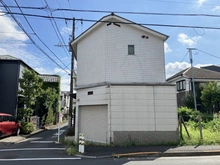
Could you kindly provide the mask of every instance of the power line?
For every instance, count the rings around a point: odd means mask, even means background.
[[[59,67],[69,74],[69,73],[65,70],[53,59],[38,45],[37,45],[33,39],[31,37],[26,31],[22,25],[14,16],[11,11],[3,1],[3,0],[0,1],[4,7],[7,12],[8,10],[8,14],[9,12],[11,16],[18,25],[27,36],[34,45],[44,54],[52,61]]]
[[[52,23],[53,29],[54,29],[57,36],[60,42],[64,44],[65,45],[65,42],[61,34],[60,33],[59,29],[56,22],[54,18],[52,18],[52,19],[55,25],[55,27],[54,26],[50,18],[51,25]],[[45,0],[46,6],[47,4],[49,11],[50,9],[50,13],[51,17],[53,17],[51,10],[46,0]],[[63,48],[68,57],[70,57],[69,52],[68,54],[68,49],[66,47],[64,48]],[[56,27],[56,30],[55,28]]]
[[[188,50],[187,52],[184,56],[179,65],[176,66],[176,67],[171,74],[172,76],[174,74],[179,66],[183,61],[188,53]]]
[[[39,39],[44,46],[48,48],[47,49],[61,62],[67,69],[67,67],[57,55],[49,48],[46,44],[37,34],[28,20],[24,14],[24,17],[29,26],[38,39]],[[16,0],[14,0],[18,7],[19,7],[19,5]],[[23,15],[23,11],[19,8],[19,9]]]
[[[117,21],[114,23],[123,24],[133,24],[145,26],[158,26],[163,27],[180,28],[190,28],[199,29],[197,28],[201,29],[201,28],[205,29],[220,30],[220,27],[216,27],[202,26],[185,25],[180,25],[164,24],[155,24],[143,23],[127,22],[117,22]],[[48,19],[55,18],[53,19],[67,20],[71,20],[73,19],[68,17],[64,17],[52,16],[54,17],[42,15],[31,14],[23,13],[25,14],[14,12],[8,12],[0,11],[0,13],[12,14],[17,15],[24,15],[32,17],[38,17]],[[88,22],[93,22],[97,23],[96,22],[108,23],[111,21],[90,20],[92,19],[74,19],[76,20]],[[217,16],[220,17],[220,15]]]
[[[151,15],[168,16],[179,16],[196,17],[200,16],[205,17],[220,17],[220,15],[212,14],[198,14],[192,13],[188,14],[180,13],[167,13],[147,12],[138,12],[122,11],[118,11],[102,10],[92,10],[86,9],[88,10],[76,9],[62,8],[52,9],[54,8],[42,7],[30,7],[20,6],[20,8],[30,9],[35,10],[52,10],[52,12],[58,11],[62,11],[77,12],[83,12],[100,13],[105,13],[110,14],[110,13],[127,14],[131,14],[136,15],[134,14],[143,15]],[[7,6],[13,8],[18,8],[15,6]]]
[[[201,50],[197,49],[198,51],[206,54],[216,58],[220,59],[220,57],[206,52]]]

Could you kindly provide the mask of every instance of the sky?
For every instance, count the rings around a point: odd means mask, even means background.
[[[0,3],[0,55],[10,55],[22,60],[40,74],[56,74],[61,76],[61,91],[70,91],[70,82],[71,54],[69,51],[68,43],[72,37],[73,21],[62,18],[75,18],[75,38],[95,23],[87,20],[99,20],[103,17],[113,12],[118,15],[134,22],[143,24],[147,27],[169,36],[168,40],[164,43],[165,49],[165,54],[166,76],[167,78],[176,73],[190,66],[190,60],[187,48],[196,48],[192,52],[193,66],[198,67],[209,65],[220,65],[220,14],[220,0],[135,0],[46,0],[37,0],[33,1],[23,0],[2,0]],[[18,15],[22,12],[26,14],[59,17],[63,19],[50,19],[33,16],[26,16]],[[13,17],[9,14],[4,14],[8,11],[14,13]],[[56,9],[73,9],[76,11],[60,10]],[[104,12],[88,12],[88,10],[97,11],[106,11]],[[171,25],[185,26],[190,27],[174,27]],[[18,9],[17,4],[21,7],[32,7]],[[218,29],[209,29],[205,27],[218,28]],[[73,67],[77,72],[77,65]],[[164,15],[158,15],[154,13],[161,13]],[[7,5],[7,11],[3,6]],[[188,15],[190,14],[197,14],[196,16]],[[128,12],[133,12],[133,14],[128,14]],[[186,14],[181,16],[177,14]],[[191,28],[195,26],[200,28]]]

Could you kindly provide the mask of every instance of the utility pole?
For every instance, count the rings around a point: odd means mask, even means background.
[[[193,61],[192,54],[192,50],[197,50],[194,48],[188,48],[190,58],[191,68],[192,82],[191,84],[192,86],[193,91],[194,105],[195,110],[197,111],[197,105],[196,98],[195,87],[194,76]],[[199,125],[200,135],[200,139],[203,139],[202,130],[201,121],[201,117],[199,114],[198,119]]]
[[[192,85],[193,94],[194,102],[194,107],[196,111],[197,109],[196,97],[195,90],[194,75],[193,64],[192,54],[192,50],[197,50],[194,48],[188,48],[189,52],[191,67],[191,71],[192,81],[191,85]]]
[[[75,39],[75,18],[73,18],[72,37],[72,41],[71,40],[69,44],[70,48],[71,52],[72,52],[71,57],[71,68],[70,83],[70,93],[69,98],[70,96],[69,107],[69,116],[68,127],[72,127],[73,123],[72,122],[73,116],[72,112],[73,114],[73,89],[75,72],[74,71],[74,51],[73,51],[71,46],[71,42]],[[75,122],[75,115],[74,117],[74,124]]]

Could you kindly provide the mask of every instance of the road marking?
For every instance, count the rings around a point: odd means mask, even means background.
[[[54,134],[52,135],[55,136],[61,135],[66,131],[61,129],[59,134],[59,132],[57,132]]]
[[[40,150],[66,150],[66,148],[20,148],[16,149],[1,149],[0,152],[11,151],[30,151],[35,150],[33,151]]]
[[[54,141],[30,141],[30,143],[44,143],[42,144],[50,143],[54,143]]]
[[[82,158],[21,158],[19,159],[0,159],[0,161],[34,161],[49,160],[79,160]]]

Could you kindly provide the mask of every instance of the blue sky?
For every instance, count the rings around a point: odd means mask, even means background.
[[[22,15],[14,15],[19,22],[37,45],[47,53],[53,61],[50,59],[33,44],[22,30],[15,22],[10,15],[5,15],[0,12],[0,55],[4,55],[8,54],[21,59],[38,72],[44,74],[59,74],[61,77],[61,90],[69,90],[70,78],[68,74],[70,67],[70,54],[66,46],[59,47],[55,45],[67,45],[72,31],[72,21],[58,20],[52,20],[34,17],[26,17],[29,23],[29,25]],[[220,0],[135,0],[47,0],[37,0],[33,1],[21,0],[17,0],[18,6],[39,7],[45,7],[47,2],[51,10],[60,8],[84,10],[96,10],[122,12],[169,13],[176,14],[201,14],[220,15]],[[168,77],[177,72],[190,66],[189,60],[189,56],[187,48],[195,48],[199,50],[193,51],[194,66],[200,66],[213,64],[220,65],[220,30],[184,28],[179,28],[160,26],[147,26],[147,27],[170,36],[165,43],[165,53],[166,75]],[[204,17],[198,16],[194,17],[180,16],[169,16],[138,14],[125,14],[115,13],[118,15],[137,23],[152,24],[177,25],[198,26],[220,27],[219,17]],[[57,11],[52,11],[53,16],[81,19],[87,19],[98,20],[109,13],[81,12]],[[76,26],[75,33],[76,37],[91,26],[94,22],[76,21]],[[39,10],[22,9],[23,13],[43,15],[50,15],[50,9]],[[4,0],[3,2],[8,6],[16,6],[15,0]],[[10,7],[10,11],[20,13],[19,9]],[[1,12],[6,11],[4,7],[0,7]],[[65,43],[61,43],[64,39]]]

